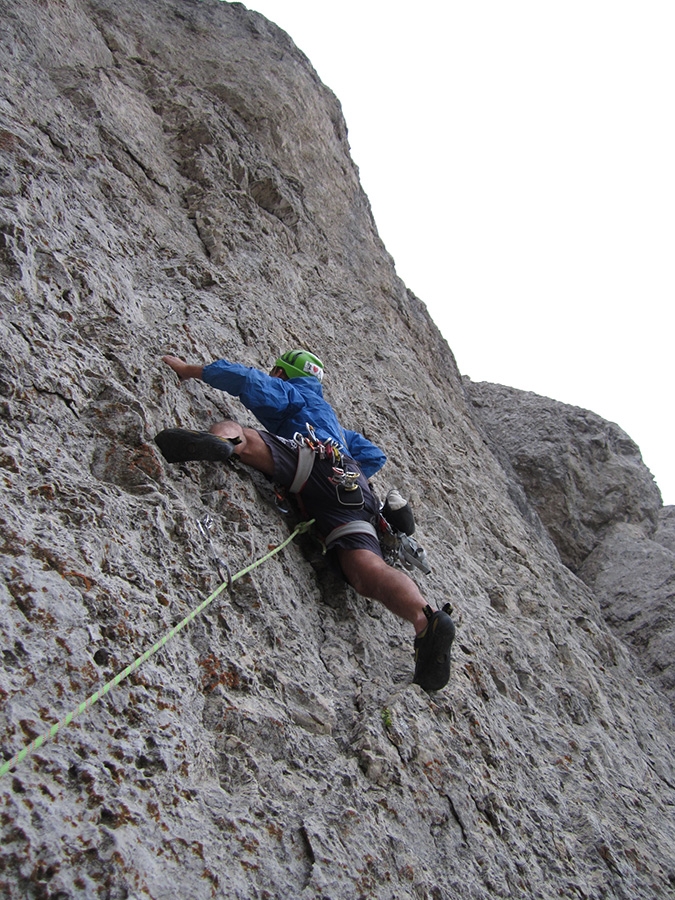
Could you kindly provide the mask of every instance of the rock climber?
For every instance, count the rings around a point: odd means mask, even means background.
[[[204,366],[191,364],[169,354],[162,358],[182,382],[195,378],[238,398],[267,430],[244,427],[234,420],[219,421],[207,432],[170,428],[162,431],[154,438],[166,461],[173,463],[197,460],[223,462],[235,454],[241,462],[263,473],[270,480],[293,493],[307,518],[314,518],[328,550],[335,552],[345,579],[361,595],[378,601],[395,614],[414,626],[415,682],[427,691],[440,690],[449,680],[451,646],[456,629],[446,610],[431,610],[414,581],[404,572],[385,563],[372,519],[380,509],[367,480],[384,465],[387,456],[360,433],[342,428],[331,405],[322,396],[323,363],[309,351],[295,350],[280,355],[269,373],[221,359]]]

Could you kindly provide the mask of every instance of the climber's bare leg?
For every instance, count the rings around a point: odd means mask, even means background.
[[[274,474],[274,462],[271,452],[257,430],[244,427],[232,420],[225,420],[215,424],[210,428],[210,432],[224,439],[240,438],[240,443],[235,445],[234,452],[242,462],[270,477]]]
[[[337,553],[341,568],[347,580],[357,592],[363,596],[379,601],[394,614],[410,622],[418,635],[427,626],[427,619],[423,611],[427,604],[413,580],[403,572],[390,566],[378,554],[366,549],[350,549],[338,548]]]

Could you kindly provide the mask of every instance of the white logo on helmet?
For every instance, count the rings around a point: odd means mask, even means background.
[[[323,375],[323,369],[319,366],[312,362],[307,360],[304,365],[304,372],[315,377],[320,381],[322,381]]]

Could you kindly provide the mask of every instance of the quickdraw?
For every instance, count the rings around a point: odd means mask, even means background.
[[[341,467],[343,462],[343,454],[339,443],[332,438],[324,440],[319,439],[314,428],[310,423],[306,423],[307,435],[303,435],[298,432],[294,435],[295,442],[300,446],[308,447],[322,460],[328,459],[337,467]]]
[[[340,477],[338,473],[343,473],[343,455],[339,444],[331,438],[323,441],[318,438],[314,428],[310,423],[306,423],[307,435],[296,432],[293,438],[299,449],[297,467],[293,481],[288,489],[291,494],[299,494],[304,487],[312,471],[316,459],[329,460],[333,465],[334,477]],[[333,483],[344,483],[337,481]]]
[[[215,566],[221,581],[228,581],[228,586],[231,590],[232,584],[232,576],[229,567],[226,562],[219,557],[216,551],[212,540],[211,531],[214,523],[212,518],[208,512],[196,522],[203,537],[207,540],[211,553],[211,561]]]

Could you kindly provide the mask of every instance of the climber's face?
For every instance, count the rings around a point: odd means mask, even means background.
[[[273,377],[280,378],[283,380],[288,380],[288,377],[285,371],[280,367],[273,367],[269,374]]]

